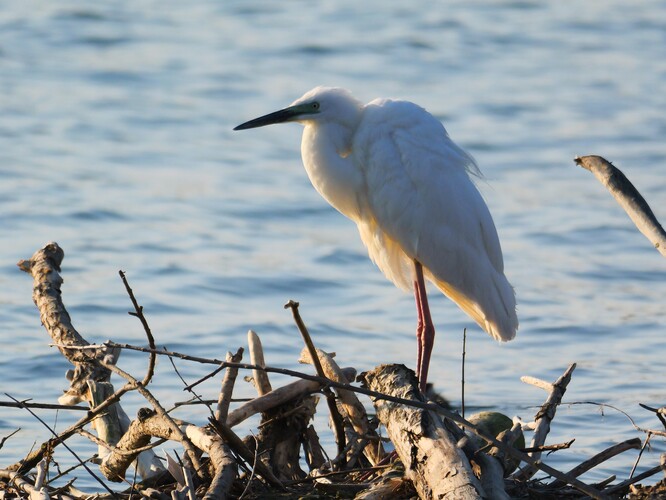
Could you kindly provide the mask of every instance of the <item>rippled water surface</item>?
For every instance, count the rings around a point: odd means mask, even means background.
[[[73,0],[60,2],[15,1],[0,6],[0,220],[4,241],[0,248],[0,317],[4,341],[0,356],[2,390],[17,398],[53,402],[60,396],[68,363],[51,347],[31,298],[31,280],[14,265],[52,239],[65,249],[63,297],[78,330],[90,341],[146,342],[140,324],[125,313],[131,306],[116,272],[125,269],[159,343],[193,355],[217,357],[244,344],[249,327],[263,336],[268,364],[296,369],[301,342],[284,303],[294,298],[319,347],[336,351],[341,364],[364,370],[389,361],[415,365],[414,299],[394,288],[368,260],[353,224],[329,207],[311,187],[299,161],[300,126],[271,127],[243,133],[231,132],[238,123],[284,106],[317,84],[346,86],[365,102],[381,95],[415,100],[445,122],[451,136],[474,155],[487,179],[479,184],[494,216],[504,250],[507,273],[517,291],[521,328],[515,342],[498,346],[448,300],[433,292],[431,301],[438,334],[430,377],[455,403],[460,400],[460,357],[463,329],[468,327],[465,401],[470,408],[494,408],[530,420],[545,394],[520,382],[522,374],[554,381],[572,361],[579,363],[564,400],[605,402],[630,414],[638,426],[658,428],[660,423],[637,404],[664,405],[666,263],[591,175],[571,162],[575,155],[600,154],[615,162],[644,194],[659,218],[666,221],[666,4],[659,2],[404,2],[389,6],[384,2],[129,2],[95,3]],[[589,405],[566,405],[559,408],[549,442],[576,440],[572,448],[549,457],[550,463],[564,471],[619,440],[642,436],[620,412]],[[49,433],[23,411],[4,408],[0,410],[0,435],[22,428],[0,451],[2,466],[13,463]],[[168,361],[160,360],[153,391],[167,405],[186,398]],[[626,478],[638,452],[628,452],[588,474],[584,479]],[[122,367],[142,377],[146,361],[143,355],[124,354]],[[42,418],[59,430],[78,417],[43,411]],[[665,446],[657,440],[638,470],[654,466]],[[181,373],[189,382],[205,374],[206,367],[180,364]],[[200,387],[204,396],[215,399],[218,381]],[[130,415],[145,403],[133,395],[126,404]],[[204,411],[176,415],[204,422]],[[243,383],[239,396],[253,394]]]

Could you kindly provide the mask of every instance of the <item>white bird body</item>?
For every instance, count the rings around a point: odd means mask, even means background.
[[[495,339],[505,341],[513,339],[518,325],[514,291],[504,274],[502,252],[494,223],[485,202],[470,178],[470,173],[481,175],[473,158],[451,140],[442,124],[424,109],[407,101],[376,99],[365,106],[344,89],[317,87],[297,100],[288,108],[240,125],[237,130],[286,121],[299,121],[305,126],[301,147],[303,163],[313,186],[336,209],[355,222],[371,259],[395,285],[406,290],[417,283],[421,265],[423,274]]]

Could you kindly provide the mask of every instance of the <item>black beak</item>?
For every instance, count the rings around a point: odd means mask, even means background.
[[[242,130],[260,127],[273,124],[281,123],[293,120],[300,113],[292,108],[286,108],[281,110],[259,117],[236,126],[233,130]]]

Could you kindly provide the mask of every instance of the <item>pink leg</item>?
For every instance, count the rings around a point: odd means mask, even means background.
[[[425,393],[429,364],[434,341],[435,331],[429,309],[425,283],[423,275],[422,265],[416,260],[414,261],[416,278],[414,286],[418,317],[416,337],[417,335],[417,374],[419,381],[421,392]]]

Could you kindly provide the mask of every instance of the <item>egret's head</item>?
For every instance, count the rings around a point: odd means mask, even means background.
[[[316,87],[295,101],[288,107],[249,121],[237,126],[233,130],[241,130],[259,127],[279,123],[290,122],[327,121],[346,121],[348,117],[353,119],[357,116],[362,104],[353,97],[350,92],[345,89],[332,87]]]

